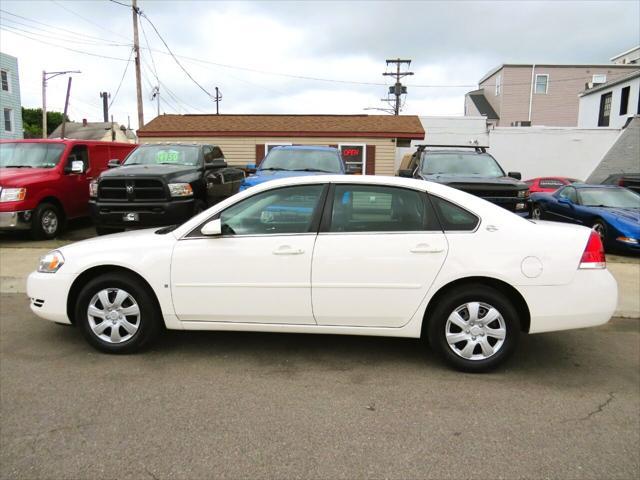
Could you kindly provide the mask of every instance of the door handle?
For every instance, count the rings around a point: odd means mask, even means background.
[[[294,248],[289,245],[282,245],[275,249],[272,253],[275,255],[299,255],[304,253],[304,249],[298,249]]]
[[[444,251],[444,249],[443,248],[433,247],[427,244],[419,244],[409,250],[412,253],[440,253]]]

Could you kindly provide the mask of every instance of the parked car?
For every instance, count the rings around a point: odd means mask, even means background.
[[[511,172],[507,175],[495,159],[483,149],[467,150],[429,150],[420,146],[413,156],[408,168],[399,171],[399,176],[403,177],[421,179],[439,183],[473,194],[524,217],[529,216],[529,188],[524,182],[520,181],[522,175],[518,172]]]
[[[555,191],[559,188],[572,183],[581,182],[576,179],[565,177],[539,177],[523,181],[529,186],[530,193],[539,193],[541,192],[550,193]]]
[[[434,183],[393,177],[333,175],[279,179],[246,190],[218,204],[176,228],[151,229],[78,242],[48,253],[28,279],[27,290],[34,314],[55,322],[78,325],[91,345],[107,353],[133,352],[153,340],[162,328],[185,330],[224,330],[365,335],[428,338],[432,347],[456,368],[475,372],[499,365],[515,350],[521,332],[535,333],[595,326],[607,322],[616,308],[617,285],[607,269],[599,235],[587,228],[550,222],[534,223],[464,192]]]
[[[333,147],[313,146],[278,146],[271,149],[255,170],[254,174],[246,177],[240,188],[242,190],[271,180],[297,176],[350,173],[344,163],[339,150]],[[248,168],[253,169],[256,165],[248,165]]]
[[[532,218],[537,219],[545,219],[578,224],[593,228],[600,236],[607,251],[624,251],[632,253],[640,253],[640,195],[625,188],[606,185],[574,184],[562,188],[553,194],[536,193],[531,195],[532,205]]]
[[[221,149],[214,145],[164,143],[141,145],[128,156],[123,165],[112,164],[113,169],[105,172],[91,184],[90,203],[91,214],[98,234],[114,233],[125,229],[180,224],[223,199],[237,193],[244,177],[244,172],[240,169],[228,167]]]
[[[640,173],[627,173],[625,174],[613,174],[608,176],[602,183],[603,184],[616,185],[624,187],[634,191],[635,192],[640,194]]]
[[[30,230],[32,237],[36,239],[48,239],[56,237],[62,230],[67,220],[89,215],[89,182],[107,168],[108,162],[115,159],[122,160],[137,145],[125,143],[53,139],[51,140],[18,140],[0,141],[0,230]]]

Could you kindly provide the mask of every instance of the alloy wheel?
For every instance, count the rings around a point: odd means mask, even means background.
[[[486,303],[480,302],[468,302],[456,308],[449,316],[445,325],[445,338],[450,349],[457,355],[465,359],[476,361],[485,360],[495,355],[503,347],[507,333],[506,323],[500,312],[494,307]]]
[[[54,234],[58,228],[58,217],[56,213],[52,210],[45,210],[41,217],[41,223],[43,231],[47,234],[50,235]]]
[[[92,297],[87,310],[88,321],[92,332],[100,339],[105,342],[115,344],[126,342],[136,334],[140,326],[140,309],[133,296],[126,291],[118,288],[108,288],[100,291]]]
[[[539,220],[541,219],[542,215],[541,209],[539,206],[535,206],[532,211],[532,219]]]

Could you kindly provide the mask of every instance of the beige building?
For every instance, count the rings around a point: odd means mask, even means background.
[[[82,140],[103,141],[111,141],[127,143],[136,143],[136,137],[133,131],[115,122],[89,122],[85,119],[81,122],[65,122],[65,138]],[[62,125],[59,125],[47,138],[61,138],[62,130]]]
[[[479,82],[479,88],[465,95],[465,116],[485,116],[492,125],[499,126],[576,126],[578,122],[579,94],[586,89],[611,81],[626,75],[640,67],[634,64],[576,65],[541,64],[504,64],[487,73]]]
[[[208,143],[220,146],[229,164],[243,167],[249,164],[259,164],[271,147],[282,145],[314,145],[333,146],[340,149],[345,162],[358,167],[365,174],[394,175],[396,151],[398,147],[409,146],[411,141],[424,139],[425,133],[418,116],[364,115],[171,115],[159,115],[137,132],[141,143],[175,142]]]

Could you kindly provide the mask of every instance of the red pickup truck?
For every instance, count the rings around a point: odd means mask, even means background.
[[[137,145],[125,143],[54,139],[44,140],[10,140],[0,141],[0,231],[15,230],[30,230],[34,239],[50,239],[58,235],[64,227],[66,220],[89,215],[89,183],[108,167],[109,160],[116,159],[121,162]]]

